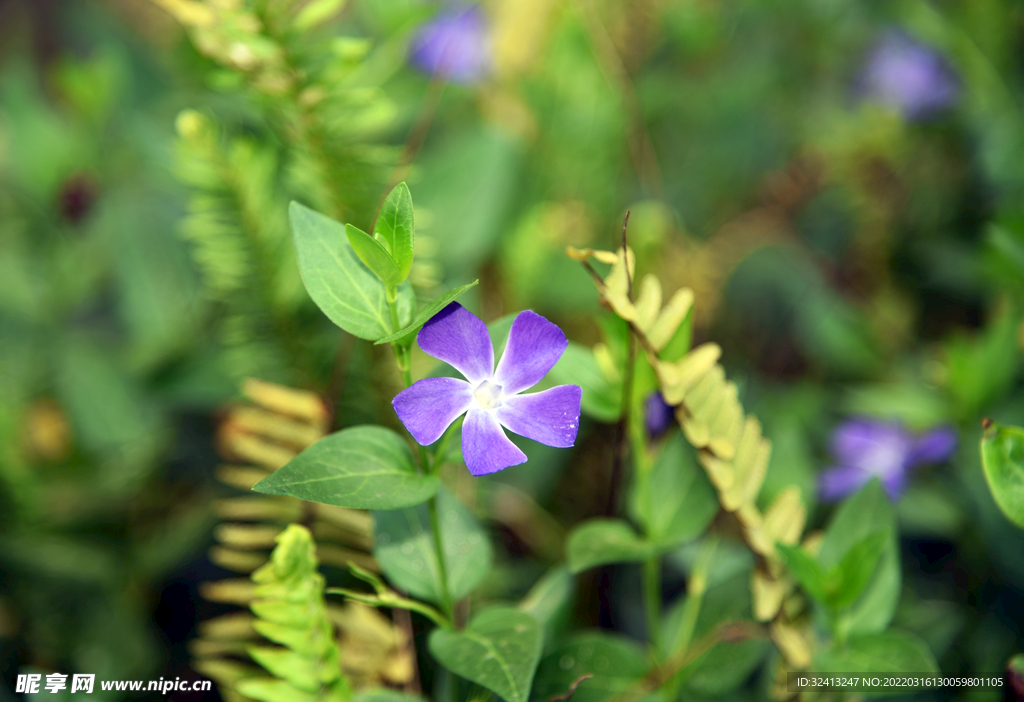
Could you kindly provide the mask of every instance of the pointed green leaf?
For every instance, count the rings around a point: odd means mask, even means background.
[[[348,240],[359,259],[388,286],[397,286],[404,280],[386,248],[380,241],[364,232],[351,224],[345,224],[345,230]]]
[[[1024,429],[1013,426],[1004,426],[990,421],[984,430],[981,442],[982,461],[986,478],[991,492],[997,504],[1007,518],[1024,529]]]
[[[302,280],[310,296],[320,309],[338,326],[359,338],[375,340],[394,332],[383,282],[360,261],[348,239],[343,225],[293,201],[289,209],[290,218]],[[399,324],[406,325],[411,321],[415,305],[412,288],[404,282],[398,289]]]
[[[478,279],[473,282],[460,286],[449,291],[432,302],[422,311],[415,318],[410,324],[399,331],[376,341],[375,344],[394,343],[405,344],[411,342],[412,338],[428,321],[462,293],[479,283]]]
[[[838,565],[857,544],[873,533],[881,530],[886,536],[886,542],[878,565],[860,596],[843,615],[843,625],[850,634],[878,633],[886,629],[893,616],[900,594],[901,575],[896,525],[895,509],[877,478],[869,482],[859,493],[843,502],[827,529],[818,554],[818,562],[827,571]]]
[[[667,546],[674,546],[701,533],[714,517],[719,508],[719,502],[704,470],[699,468],[682,433],[676,430],[663,445],[654,462],[646,483],[638,481],[630,496],[630,516],[642,525],[652,541]]]
[[[849,550],[842,560],[828,572],[826,577],[827,603],[834,609],[839,609],[852,604],[863,591],[874,573],[888,540],[887,534],[881,530],[866,537]]]
[[[413,261],[415,232],[414,211],[411,195],[406,184],[402,182],[396,186],[386,198],[374,228],[374,238],[382,241],[395,265],[402,281],[407,277]]]
[[[373,425],[348,428],[325,437],[305,450],[284,466],[254,486],[253,491],[267,494],[288,495],[311,501],[357,509],[395,509],[419,504],[436,494],[439,484],[438,477],[418,473],[413,462],[413,457],[407,442],[392,430]]]
[[[418,598],[438,603],[442,601],[442,591],[429,512],[426,504],[415,508],[374,512],[374,556],[392,584]],[[441,532],[449,590],[453,598],[459,599],[470,593],[485,577],[490,567],[492,556],[490,543],[481,525],[473,514],[443,487],[438,493],[437,508]]]
[[[818,562],[801,547],[788,545],[778,542],[776,548],[788,570],[793,575],[808,594],[819,602],[826,602],[827,594],[825,576]]]
[[[474,617],[463,631],[455,632],[443,629],[435,629],[428,640],[429,650],[439,663],[458,675],[492,691],[508,702],[527,702],[541,652],[542,642],[541,627],[531,615],[513,608],[499,607],[484,611]]]
[[[567,560],[571,572],[577,573],[595,566],[612,563],[641,562],[658,553],[655,545],[641,538],[626,521],[615,519],[592,519],[575,528],[570,535],[566,544]]]

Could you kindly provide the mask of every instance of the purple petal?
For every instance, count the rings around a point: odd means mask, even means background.
[[[860,79],[861,89],[865,96],[900,112],[909,120],[919,119],[951,105],[956,99],[959,92],[959,82],[941,54],[932,48],[917,42],[901,32],[887,32],[873,51]]]
[[[573,446],[578,432],[582,389],[575,385],[560,385],[542,392],[504,397],[502,405],[493,411],[495,418],[505,427],[515,433],[552,447],[565,448]]]
[[[428,445],[438,440],[451,423],[473,404],[472,387],[468,382],[456,378],[441,377],[421,379],[394,397],[392,404],[401,421],[420,445]]]
[[[506,396],[516,394],[531,387],[541,380],[555,364],[567,347],[568,342],[564,334],[556,325],[530,310],[525,310],[518,315],[512,324],[505,350],[494,374],[494,382],[502,387]]]
[[[833,455],[841,465],[854,466],[879,475],[887,475],[894,471],[902,468],[911,447],[911,438],[898,424],[866,419],[857,419],[844,422],[834,430],[831,439]]]
[[[451,365],[474,385],[491,377],[494,368],[493,347],[485,324],[477,317],[457,303],[452,302],[423,326],[417,337],[417,342],[426,353]]]
[[[899,500],[906,487],[907,479],[907,474],[905,470],[901,470],[886,476],[881,476],[881,482],[891,501],[895,503]]]
[[[421,28],[413,41],[411,59],[413,64],[428,73],[440,73],[455,82],[466,83],[478,80],[487,72],[490,61],[487,33],[483,16],[477,7],[443,13]]]
[[[870,480],[872,474],[859,468],[846,466],[838,466],[824,470],[818,477],[818,489],[819,499],[824,502],[835,502],[856,491]]]
[[[475,476],[490,474],[527,461],[526,455],[508,439],[498,421],[487,411],[477,408],[473,408],[468,411],[462,428],[463,436],[462,442],[463,456],[469,471]]]
[[[940,463],[948,459],[956,449],[958,440],[955,430],[949,427],[942,427],[929,432],[915,440],[909,454],[907,466],[925,464]]]

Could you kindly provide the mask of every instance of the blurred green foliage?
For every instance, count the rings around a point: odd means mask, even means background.
[[[872,583],[886,618],[922,639],[946,672],[998,672],[1019,645],[1024,536],[1003,515],[987,487],[977,446],[981,417],[1024,425],[1020,367],[1024,310],[1024,87],[1019,4],[1009,0],[722,2],[698,0],[490,0],[483,3],[492,51],[489,74],[474,84],[445,83],[406,64],[416,29],[443,8],[427,0],[233,1],[22,0],[0,3],[0,640],[5,663],[128,679],[167,672],[168,656],[152,618],[162,581],[202,552],[212,526],[210,460],[199,457],[212,437],[183,431],[185,417],[210,418],[250,375],[322,391],[334,407],[336,428],[369,422],[397,425],[388,402],[399,382],[385,348],[354,341],[320,314],[304,290],[287,220],[291,200],[371,233],[385,193],[404,179],[415,195],[416,256],[407,280],[420,308],[446,289],[481,279],[459,299],[489,321],[526,307],[558,320],[573,341],[568,355],[591,376],[578,450],[560,453],[522,441],[530,461],[517,473],[481,481],[479,509],[506,534],[483,592],[495,600],[517,599],[548,564],[537,553],[580,520],[605,513],[611,479],[607,424],[620,416],[622,340],[593,322],[597,299],[585,273],[563,254],[567,245],[615,249],[626,209],[638,270],[694,290],[693,338],[716,340],[746,409],[760,417],[774,448],[758,505],[767,510],[787,485],[798,484],[812,530],[831,523],[817,560],[828,573],[860,538],[836,546],[835,524],[850,514],[817,504],[815,475],[829,464],[829,431],[851,414],[898,420],[915,429],[951,423],[962,439],[954,461],[913,473],[907,495],[884,517],[887,540]],[[936,52],[957,80],[956,98],[920,120],[866,93],[863,75],[873,49],[894,28]],[[548,644],[536,675],[535,695],[554,696],[594,666],[580,651],[607,651],[631,680],[644,672],[642,653],[622,635],[578,633]],[[602,599],[582,589],[573,624],[610,625],[635,636],[644,625],[625,586]],[[749,680],[714,674],[714,651],[676,687],[702,699],[735,697]],[[744,611],[746,601],[723,601],[724,583],[690,630],[695,636]],[[851,637],[878,634],[867,608],[855,605],[845,625]],[[668,511],[653,529],[689,536],[690,527]],[[769,654],[755,644],[737,656],[753,669]],[[691,572],[690,545],[665,557]],[[753,565],[735,566],[732,579],[745,585]],[[679,623],[687,595],[672,606],[666,619]],[[416,351],[410,361],[419,372],[430,362]],[[577,699],[605,699],[581,687]]]

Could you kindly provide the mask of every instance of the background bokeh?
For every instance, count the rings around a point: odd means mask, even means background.
[[[626,210],[639,270],[695,291],[695,339],[717,341],[746,408],[760,418],[774,446],[763,501],[791,482],[801,486],[815,527],[825,523],[832,507],[816,503],[818,475],[841,458],[830,453],[830,432],[856,416],[897,422],[910,433],[946,426],[960,439],[951,460],[913,469],[898,502],[904,583],[896,624],[923,637],[946,672],[1002,672],[1024,630],[1024,535],[1000,514],[986,488],[978,454],[981,417],[1024,424],[1019,362],[1024,342],[1024,8],[1011,0],[631,0],[489,0],[475,7],[417,0],[0,0],[0,671],[0,700],[13,699],[13,676],[27,667],[117,678],[195,677],[187,647],[199,621],[227,610],[200,597],[198,584],[232,574],[207,556],[218,518],[211,506],[228,489],[214,479],[216,432],[244,377],[254,377],[315,391],[327,401],[335,428],[370,422],[396,425],[389,401],[398,383],[388,351],[348,337],[319,313],[302,288],[288,229],[290,199],[367,230],[389,186],[405,179],[417,205],[417,259],[411,280],[421,300],[480,277],[461,301],[489,321],[528,307],[558,322],[575,342],[597,342],[598,297],[586,272],[564,254],[566,246],[615,248]],[[552,523],[490,515],[505,547],[489,588],[495,598],[523,592],[552,559],[529,524],[551,536],[607,509],[611,450],[606,427],[591,421],[573,454],[526,446],[531,462],[495,478],[544,507]],[[643,634],[637,571],[602,568],[583,589],[573,622]],[[682,588],[686,551],[669,558]],[[998,699],[994,691],[975,690],[968,699]]]

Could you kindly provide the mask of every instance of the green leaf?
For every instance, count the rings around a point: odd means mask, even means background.
[[[675,431],[663,445],[652,467],[646,483],[638,481],[630,496],[630,515],[643,526],[649,538],[656,543],[669,547],[696,536],[706,528],[719,509],[718,499],[703,470],[699,468],[693,458],[689,445],[681,432]]]
[[[572,702],[600,702],[621,693],[635,683],[647,673],[650,666],[643,648],[636,641],[598,632],[584,632],[577,635],[545,656],[539,664],[533,691],[533,698],[540,700],[567,694],[571,686],[586,675],[592,676],[579,682],[572,697]]]
[[[375,340],[394,332],[387,303],[384,284],[359,259],[348,240],[343,225],[296,202],[291,202],[289,212],[301,276],[306,289],[317,306],[338,326],[359,338]],[[408,324],[412,318],[415,302],[411,287],[405,283],[398,287],[398,307],[400,324]]]
[[[378,511],[374,513],[374,556],[392,584],[416,597],[438,603],[442,601],[442,589],[429,512],[426,504],[409,509],[390,511]],[[470,593],[488,573],[492,559],[492,550],[485,532],[475,516],[452,495],[442,487],[437,494],[437,509],[441,532],[449,591],[454,599],[459,599]]]
[[[527,702],[541,652],[542,638],[541,627],[531,615],[513,608],[500,607],[484,611],[474,617],[462,632],[435,629],[428,640],[429,650],[439,663],[458,675],[492,691],[508,702]]]
[[[478,284],[480,280],[474,280],[473,282],[460,286],[449,291],[432,302],[423,310],[419,313],[413,321],[405,327],[397,332],[376,341],[375,344],[395,343],[404,344],[411,342],[411,338],[434,316],[465,291]]]
[[[404,280],[385,246],[377,239],[369,235],[351,224],[345,224],[345,232],[348,240],[359,259],[388,286],[397,286]]]
[[[564,565],[559,565],[554,567],[543,576],[530,590],[520,603],[519,608],[535,617],[538,622],[544,625],[571,600],[574,591],[575,579]]]
[[[412,453],[406,441],[392,430],[373,424],[348,428],[325,437],[309,447],[284,466],[254,486],[253,491],[269,494],[286,495],[316,502],[357,509],[396,509],[422,503],[436,493],[440,483],[437,476],[419,474],[414,466]]]
[[[58,348],[58,367],[54,381],[75,433],[75,437],[89,451],[111,455],[134,453],[152,442],[158,430],[159,417],[136,384],[124,372],[125,364],[112,357],[110,351],[83,340],[67,339]],[[114,476],[101,476],[105,482],[110,482]]]
[[[890,631],[880,634],[851,637],[844,645],[825,650],[818,654],[814,662],[814,672],[827,673],[884,675],[891,674],[938,673],[938,667],[934,657],[924,642],[916,636],[905,632]],[[863,688],[860,694],[871,696],[889,696],[894,694],[893,688],[878,688],[877,691]],[[906,688],[906,692],[912,692],[914,688]]]
[[[1020,527],[1024,528],[1024,429],[1013,426],[1004,426],[991,421],[984,430],[981,442],[981,453],[984,472],[991,492],[997,504],[1006,517]]]
[[[414,257],[414,243],[415,235],[414,212],[411,195],[406,183],[402,182],[395,187],[386,198],[374,228],[374,237],[383,243],[395,265],[402,281],[408,276]]]
[[[817,561],[801,547],[788,545],[778,542],[776,548],[787,568],[809,595],[819,602],[825,602],[828,597],[825,574]]]
[[[519,604],[519,609],[532,615],[544,629],[545,649],[559,632],[563,631],[569,621],[574,600],[575,588],[575,578],[563,563],[552,568],[536,582]]]
[[[826,576],[827,596],[827,604],[834,609],[839,609],[852,604],[863,591],[874,572],[888,541],[887,534],[883,531],[877,531],[858,542]]]
[[[987,405],[1004,395],[1011,384],[1020,366],[1020,349],[1018,335],[1020,317],[1007,305],[987,324],[984,330],[972,339],[961,333],[955,336],[947,342],[946,386],[953,398],[952,406],[962,418],[974,418]]]
[[[292,27],[299,32],[305,32],[340,12],[348,0],[312,0],[299,11],[292,23]]]
[[[611,563],[640,562],[658,553],[656,546],[640,537],[626,521],[615,519],[595,519],[590,520],[575,528],[568,538],[566,546],[568,566],[572,573],[577,573],[592,567]]]
[[[827,571],[837,566],[856,545],[878,530],[885,534],[886,541],[876,569],[859,597],[842,616],[841,626],[846,633],[853,634],[877,633],[885,630],[892,618],[899,598],[901,579],[895,512],[893,506],[877,478],[873,479],[858,493],[845,501],[839,508],[827,529],[818,554],[818,561]]]
[[[252,658],[275,677],[285,680],[297,689],[309,693],[319,692],[320,686],[316,668],[318,661],[311,657],[304,656],[284,648],[265,646],[250,646],[245,649]]]
[[[569,342],[568,346],[559,360],[549,373],[549,377],[557,384],[578,384],[582,389],[581,409],[584,414],[602,422],[610,423],[618,420],[622,412],[622,382],[613,383],[602,372],[591,349],[574,342]]]

